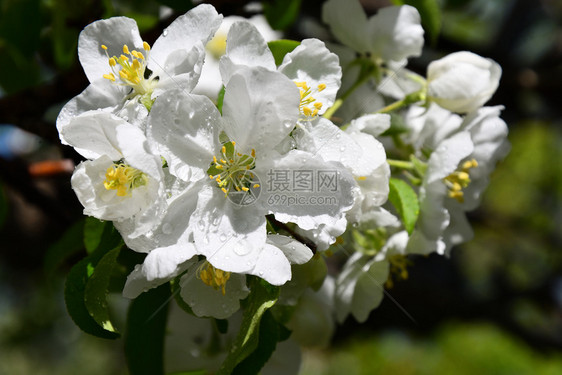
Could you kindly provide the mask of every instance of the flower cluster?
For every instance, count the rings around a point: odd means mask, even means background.
[[[502,69],[493,61],[468,52],[453,53],[429,64],[425,78],[404,68],[408,59],[422,54],[423,34],[418,11],[409,5],[384,8],[368,20],[358,1],[329,0],[323,6],[323,19],[339,43],[328,44],[313,38],[273,47],[250,21],[229,22],[225,45],[217,65],[215,38],[223,19],[212,6],[201,4],[175,20],[151,46],[141,39],[135,20],[120,16],[87,25],[79,39],[79,58],[91,85],[63,107],[57,120],[60,139],[87,159],[76,168],[71,183],[86,213],[102,221],[112,221],[129,249],[146,254],[143,262],[136,265],[125,281],[123,296],[130,298],[172,280],[179,288],[179,297],[195,317],[234,318],[238,310],[249,311],[256,281],[276,289],[277,321],[293,330],[293,338],[304,344],[323,344],[329,339],[335,319],[342,321],[350,314],[364,322],[395,282],[406,278],[415,254],[449,254],[451,247],[469,239],[472,233],[464,212],[475,209],[496,163],[508,153],[507,126],[499,117],[502,107],[483,107],[497,89]],[[219,101],[194,92],[198,82],[220,75],[222,89]],[[337,251],[346,260],[342,265],[332,261]],[[320,340],[310,342],[310,331]],[[326,262],[334,262],[327,273]]]

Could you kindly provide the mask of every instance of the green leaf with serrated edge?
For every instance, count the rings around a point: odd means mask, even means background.
[[[239,332],[226,358],[216,375],[224,375],[231,374],[234,368],[254,351],[258,345],[260,321],[264,313],[276,303],[279,295],[279,287],[273,286],[261,279],[256,277],[248,276],[248,282],[251,292],[247,299],[246,307],[243,314],[243,318]]]
[[[99,245],[106,225],[113,225],[109,222],[101,221],[93,217],[86,217],[84,225],[83,240],[86,250],[90,255]]]
[[[402,180],[395,178],[390,178],[390,183],[389,200],[394,206],[401,217],[405,227],[408,233],[411,234],[415,226],[419,213],[419,204],[417,195],[410,185]]]
[[[170,286],[168,282],[158,287],[143,293],[131,302],[127,317],[127,325],[125,339],[125,353],[130,375],[142,375],[146,374],[155,375],[164,375],[164,355],[163,355],[165,331],[169,305],[171,297]]]
[[[98,324],[108,331],[117,332],[110,320],[109,312],[107,302],[108,289],[113,271],[117,264],[117,258],[121,250],[122,246],[118,246],[103,256],[96,266],[93,273],[86,284],[84,296],[85,306],[90,314]]]
[[[301,5],[301,0],[275,0],[268,2],[263,2],[264,14],[268,22],[273,29],[280,30],[284,30],[293,24],[296,20],[299,14]]]
[[[275,62],[277,66],[281,65],[286,54],[291,52],[300,45],[300,42],[291,40],[281,39],[283,40],[277,40],[268,42],[268,46],[274,56]]]
[[[47,279],[51,279],[53,275],[62,264],[73,255],[77,254],[85,248],[82,241],[84,224],[84,220],[82,219],[75,223],[64,233],[60,239],[59,239],[48,248],[44,260],[44,271],[47,276]]]
[[[251,375],[258,374],[259,372],[267,362],[275,350],[278,342],[280,341],[280,327],[278,322],[274,318],[270,311],[265,311],[262,317],[259,328],[259,336],[257,348],[246,358],[237,365],[233,370],[232,375]]]
[[[405,5],[403,4],[414,6],[420,14],[423,26],[430,38],[432,43],[435,43],[441,30],[442,22],[442,14],[438,0],[393,0],[393,3],[397,5]]]

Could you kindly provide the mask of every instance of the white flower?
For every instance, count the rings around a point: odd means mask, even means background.
[[[365,54],[374,60],[391,61],[399,62],[408,58],[420,55],[423,45],[423,29],[420,23],[420,15],[414,7],[406,5],[398,7],[389,7],[381,8],[377,14],[368,19],[358,0],[330,0],[324,3],[322,11],[322,18],[330,27],[332,32],[341,43],[361,54]]]
[[[126,221],[132,225],[131,237],[137,236],[149,230],[157,224],[165,209],[163,177],[160,157],[150,153],[146,138],[140,129],[109,113],[91,111],[74,118],[63,130],[63,135],[77,152],[90,159],[78,165],[71,179],[73,189],[84,208],[84,213],[102,220],[110,220],[119,222]]]
[[[381,250],[374,256],[370,256],[357,252],[350,257],[336,280],[335,303],[337,321],[342,322],[351,313],[358,322],[365,322],[371,311],[379,305],[383,297],[385,284],[389,278],[391,267],[394,267],[395,271],[399,273],[398,277],[407,278],[406,265],[404,255],[408,237],[407,232],[403,231],[391,236]]]
[[[463,51],[450,54],[441,59],[431,62],[428,67],[427,74],[428,90],[427,94],[428,100],[435,102],[440,106],[454,112],[465,113],[476,110],[489,100],[498,87],[502,71],[500,66],[491,59],[484,58],[470,52]]]
[[[179,91],[163,95],[154,105],[147,130],[158,150],[166,159],[174,175],[192,181],[191,197],[196,190],[196,207],[185,210],[171,223],[189,220],[189,226],[184,236],[192,236],[198,253],[203,255],[216,268],[226,272],[252,274],[263,278],[274,285],[281,285],[290,279],[290,262],[293,256],[303,261],[311,257],[312,253],[289,255],[287,251],[266,242],[266,214],[274,214],[278,221],[293,222],[305,229],[337,221],[352,204],[351,191],[354,185],[353,179],[346,171],[325,162],[306,152],[293,150],[282,156],[274,148],[290,133],[298,117],[299,92],[295,84],[281,74],[258,68],[238,71],[226,86],[222,116],[208,98]],[[337,179],[339,190],[334,192],[318,192],[325,197],[330,197],[333,204],[315,205],[289,205],[274,201],[275,193],[267,188],[268,174],[277,170],[292,172],[304,169],[313,173],[325,169],[339,174]],[[294,198],[299,194],[290,192],[284,196]],[[219,138],[221,131],[228,140]]]
[[[471,238],[472,232],[465,217],[465,212],[475,209],[479,203],[481,194],[487,185],[489,177],[497,162],[503,158],[509,150],[509,144],[506,139],[507,135],[507,127],[504,121],[499,118],[501,107],[482,107],[465,118],[456,131],[445,137],[431,154],[420,191],[420,215],[408,247],[409,252],[426,254],[434,251],[440,254],[447,254],[450,248]]]
[[[299,88],[301,99],[299,106],[301,118],[310,119],[322,114],[333,105],[336,95],[341,83],[341,69],[338,57],[327,49],[322,41],[315,39],[305,39],[292,51],[286,54],[280,66],[276,67],[274,58],[263,37],[256,28],[250,22],[238,22],[233,25],[229,32],[225,55],[221,58],[220,67],[221,74],[225,83],[229,81],[230,77],[240,69],[259,66],[272,71],[278,71],[292,80]]]
[[[145,118],[155,98],[161,93],[171,88],[181,87],[186,90],[192,90],[198,81],[204,57],[204,47],[219,26],[222,19],[212,6],[203,4],[178,17],[155,42],[153,48],[141,39],[136,22],[132,19],[125,17],[115,17],[94,22],[86,27],[79,36],[78,56],[90,84],[84,91],[65,105],[57,118],[57,128],[60,132],[76,116],[89,110],[100,109],[117,114],[140,126]],[[149,78],[145,78],[147,68],[152,72]],[[61,135],[62,144],[66,144],[67,140]]]
[[[206,52],[205,61],[202,68],[201,76],[193,92],[197,94],[205,95],[215,101],[222,87],[223,83],[221,79],[219,68],[219,61],[226,51],[226,47],[227,35],[231,26],[236,22],[245,21],[247,20],[238,16],[229,16],[224,18],[219,28],[213,37],[206,46]],[[272,29],[263,15],[259,14],[248,19],[247,21],[254,25],[267,42],[281,38],[281,33]]]
[[[293,134],[296,141],[297,148],[316,154],[326,161],[340,163],[350,171],[356,181],[359,188],[354,190],[355,198],[353,207],[346,214],[347,221],[340,220],[331,226],[323,226],[312,229],[310,233],[319,250],[325,250],[346,230],[346,221],[357,223],[367,221],[370,215],[378,210],[388,197],[389,187],[390,168],[386,162],[386,155],[383,145],[370,134],[360,130],[367,129],[373,133],[386,130],[390,125],[390,119],[388,115],[370,115],[356,120],[345,132],[326,119],[321,118],[305,123],[299,124]]]

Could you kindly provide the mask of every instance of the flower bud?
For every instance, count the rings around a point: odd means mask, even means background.
[[[440,106],[451,111],[459,113],[466,113],[477,109],[487,102],[495,92],[498,86],[501,75],[501,67],[494,61],[469,52],[464,51],[450,54],[429,64],[427,73],[428,89],[428,99],[436,103]]]

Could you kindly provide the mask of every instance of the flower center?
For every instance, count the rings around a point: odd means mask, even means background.
[[[116,190],[117,196],[121,197],[130,195],[132,189],[146,185],[148,181],[148,177],[141,171],[132,167],[122,163],[116,163],[109,167],[106,171],[104,183],[104,187],[108,190]]]
[[[322,91],[326,88],[326,84],[323,83],[318,85],[316,88],[312,88],[307,85],[306,82],[295,82],[300,91],[300,100],[299,109],[301,114],[308,119],[314,118],[318,115],[318,111],[322,109],[323,103],[317,101],[313,96]]]
[[[469,174],[470,169],[478,166],[477,160],[473,159],[463,163],[460,171],[456,171],[451,174],[444,179],[444,182],[448,189],[448,197],[456,199],[460,203],[464,203],[464,194],[462,189],[467,187],[471,181]]]
[[[123,53],[118,57],[116,56],[110,57],[107,52],[107,48],[104,44],[100,46],[105,52],[112,72],[103,75],[104,78],[120,85],[131,87],[133,90],[129,97],[133,97],[139,95],[141,103],[145,105],[149,110],[152,104],[151,95],[155,85],[154,77],[150,76],[151,77],[145,80],[145,74],[148,56],[150,49],[149,43],[143,42],[143,48],[146,56],[141,52],[134,50],[130,51],[127,45],[123,45]]]
[[[221,153],[218,158],[213,155],[213,160],[207,172],[210,178],[215,180],[219,188],[224,192],[226,197],[231,190],[249,192],[250,187],[258,188],[259,184],[253,183],[254,175],[251,170],[255,168],[255,150],[251,149],[251,155],[243,154],[236,152],[235,142],[231,141],[226,143],[222,146]]]
[[[405,255],[400,254],[396,254],[389,257],[388,261],[390,265],[390,275],[384,286],[390,289],[394,286],[394,280],[407,280],[409,275],[407,267],[413,264]]]
[[[205,284],[212,287],[216,290],[221,290],[223,295],[225,295],[225,288],[226,284],[230,277],[231,273],[216,268],[209,263],[210,262],[205,261],[198,269],[196,274],[198,278],[202,280]]]
[[[208,42],[206,46],[206,50],[217,60],[218,60],[225,54],[226,50],[226,40],[227,36],[226,33],[221,32],[217,32],[213,38]]]

